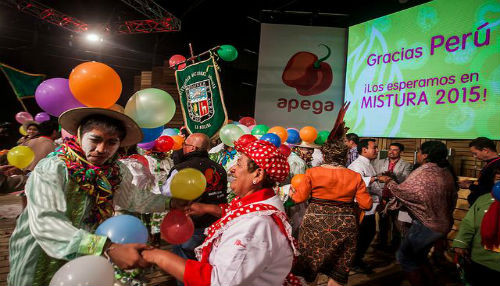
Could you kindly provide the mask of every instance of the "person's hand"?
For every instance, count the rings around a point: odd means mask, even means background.
[[[455,247],[454,250],[457,255],[464,257],[468,257],[469,253],[468,249],[464,248],[459,248]]]
[[[113,263],[117,265],[121,269],[130,269],[139,267],[144,268],[149,266],[148,262],[144,260],[140,253],[140,251],[151,248],[145,244],[139,244],[112,244],[111,245],[108,251],[108,254]]]
[[[148,263],[154,264],[158,264],[158,261],[162,255],[164,251],[159,249],[154,248],[156,249],[151,249],[142,251],[141,254],[143,259]]]
[[[23,171],[20,169],[14,166],[10,165],[2,165],[4,166],[0,166],[0,173],[2,173],[6,176],[19,175],[23,174]]]
[[[383,175],[382,176],[378,176],[378,181],[382,182],[383,183],[387,183],[393,179],[389,176]]]
[[[170,205],[171,209],[182,209],[186,207],[189,203],[189,201],[175,198],[172,198],[170,202]]]
[[[187,215],[194,216],[200,216],[205,214],[208,213],[207,205],[202,203],[192,203],[184,208],[184,210]]]
[[[458,183],[460,188],[464,189],[468,189],[473,182],[474,181],[469,180],[465,180],[463,181],[459,181]]]

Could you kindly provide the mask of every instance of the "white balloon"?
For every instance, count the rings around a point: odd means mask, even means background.
[[[237,125],[244,133],[245,134],[251,134],[251,131],[247,126],[239,124]]]
[[[85,286],[89,285],[110,286],[114,286],[114,268],[108,260],[100,256],[88,255],[86,256],[78,257],[62,266],[54,275],[50,282],[50,286]]]

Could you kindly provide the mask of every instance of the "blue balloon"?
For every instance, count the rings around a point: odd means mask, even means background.
[[[110,218],[101,223],[94,234],[107,237],[114,243],[126,244],[127,243],[146,243],[148,240],[148,233],[147,229],[141,221],[137,218],[133,216],[129,215],[118,215]]]
[[[290,144],[299,144],[301,140],[300,137],[300,135],[298,131],[294,129],[290,129],[290,127],[287,131],[288,136],[286,142]]]
[[[164,127],[162,126],[154,128],[141,128],[142,131],[144,135],[144,137],[142,141],[139,143],[144,143],[151,142],[155,140],[162,135],[162,134]]]
[[[496,200],[500,201],[500,182],[496,182],[492,190],[492,195]]]
[[[162,134],[164,136],[170,136],[177,135],[179,134],[179,130],[177,129],[172,128],[168,128],[164,130]]]
[[[264,134],[260,139],[261,140],[267,141],[271,143],[277,147],[280,147],[281,143],[281,140],[279,136],[273,133],[266,133],[268,134]]]

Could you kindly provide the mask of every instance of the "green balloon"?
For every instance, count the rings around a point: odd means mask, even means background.
[[[225,61],[233,61],[238,57],[238,53],[235,47],[231,45],[221,45],[217,51],[217,54]]]
[[[236,125],[234,124],[228,124],[224,126],[223,126],[220,131],[219,136],[222,142],[226,145],[232,147],[234,147],[234,141],[238,140],[244,134],[243,130]]]
[[[269,127],[265,125],[261,124],[259,124],[254,127],[251,132],[252,135],[263,135],[267,133],[269,129]]]
[[[329,131],[320,131],[314,143],[320,145],[324,144],[328,138],[328,137],[330,133]]]
[[[154,128],[165,125],[167,123],[172,119],[175,113],[176,107],[175,103],[171,95],[160,89],[152,88],[148,88],[136,92],[128,101],[125,107],[125,114],[129,116],[142,128]]]

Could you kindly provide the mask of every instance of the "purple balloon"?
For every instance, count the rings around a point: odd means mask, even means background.
[[[34,119],[35,121],[39,123],[50,120],[50,115],[45,112],[41,112],[37,114],[36,115]]]
[[[137,146],[145,150],[149,150],[153,149],[155,145],[155,141],[151,141],[153,142],[139,143],[138,142]]]
[[[69,80],[64,78],[53,78],[43,81],[37,88],[35,94],[35,98],[37,103],[44,111],[53,116],[57,117],[63,112],[73,108],[86,106],[75,99],[70,90],[69,85]]]

